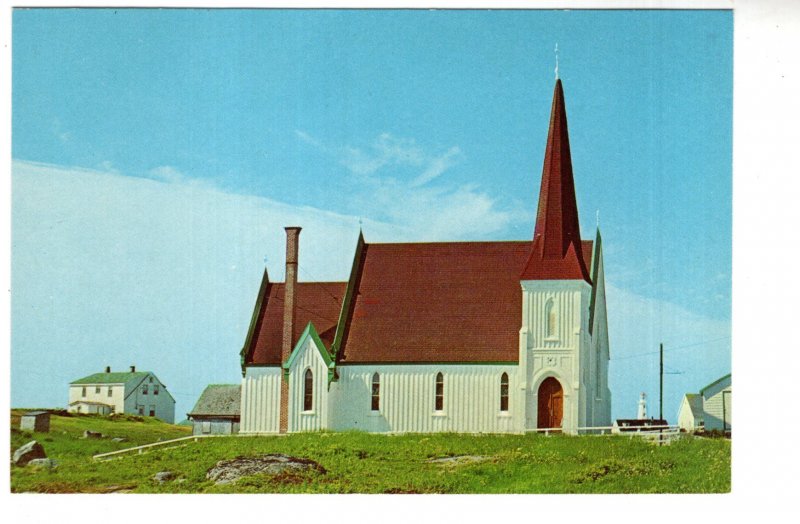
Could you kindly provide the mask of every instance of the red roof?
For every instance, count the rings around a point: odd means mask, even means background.
[[[516,242],[474,242],[387,244],[366,244],[364,250],[359,282],[352,314],[337,360],[341,363],[376,362],[515,362],[518,358],[518,335],[521,324],[521,292],[519,273],[530,251],[530,241]]]
[[[297,289],[297,308],[293,346],[308,323],[312,321],[322,340],[329,348],[333,339],[347,282],[299,282]],[[281,283],[268,283],[266,294],[263,298],[253,338],[247,351],[245,360],[247,364],[270,365],[280,365],[282,339],[284,296],[285,285]]]
[[[557,79],[553,99],[534,236],[533,248],[521,276],[521,280],[561,280],[580,279],[591,282],[582,251],[569,143],[567,121],[562,84]]]

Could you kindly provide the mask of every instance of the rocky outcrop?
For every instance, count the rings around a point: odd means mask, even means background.
[[[45,469],[49,469],[51,470],[57,468],[58,462],[50,458],[37,458],[28,462],[28,467],[36,467]]]
[[[13,463],[19,466],[24,466],[34,459],[40,459],[47,458],[44,448],[38,441],[34,440],[22,446],[15,451],[13,457]]]
[[[162,471],[157,473],[153,476],[153,480],[161,484],[168,481],[175,479],[175,474],[170,471]]]
[[[219,462],[207,472],[207,479],[212,480],[217,484],[235,483],[241,477],[260,474],[275,475],[286,473],[298,473],[312,471],[322,474],[326,473],[325,469],[315,461],[281,454],[269,454],[256,457],[240,457],[230,460],[224,460]]]

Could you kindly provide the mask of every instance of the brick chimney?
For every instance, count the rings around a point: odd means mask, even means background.
[[[131,366],[130,367],[130,372],[133,373],[137,370],[136,369],[134,365],[133,365]]]
[[[110,366],[106,366],[105,371],[105,373],[109,373],[111,372],[111,368]]]
[[[297,278],[299,241],[300,227],[285,227],[287,238],[286,247],[286,262],[284,296],[284,313],[281,355],[282,363],[287,363],[294,345],[296,328],[295,323],[297,304]],[[280,404],[279,430],[282,434],[288,431],[289,386],[287,378],[282,374]]]

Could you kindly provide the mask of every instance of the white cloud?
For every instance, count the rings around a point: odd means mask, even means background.
[[[499,209],[494,198],[474,185],[434,184],[446,171],[457,164],[463,154],[458,146],[453,146],[440,153],[430,153],[413,139],[395,137],[388,133],[382,133],[368,147],[330,146],[302,131],[296,131],[298,138],[320,150],[358,176],[358,183],[354,190],[353,199],[366,216],[385,221],[414,232],[417,240],[457,240],[483,238],[506,227],[513,221],[530,216],[515,209]]]

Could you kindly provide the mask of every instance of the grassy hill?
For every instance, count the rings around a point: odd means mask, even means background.
[[[155,449],[143,454],[127,454],[113,460],[92,461],[93,454],[189,435],[191,427],[166,424],[147,417],[52,416],[50,434],[22,432],[17,429],[19,412],[12,412],[11,451],[36,437],[59,466],[53,470],[11,466],[11,492],[83,493],[131,492],[148,493],[686,493],[730,491],[730,440],[686,438],[669,446],[660,447],[628,437],[583,437],[527,435],[475,436],[445,434],[388,436],[352,432],[297,434],[286,436],[213,438],[190,441],[168,449]],[[317,460],[328,472],[246,477],[235,484],[217,485],[206,479],[206,472],[220,460],[267,453],[281,453]],[[481,457],[479,461],[433,463],[432,458],[463,456]],[[176,479],[160,484],[151,479],[155,472],[172,471]],[[108,435],[101,439],[81,439],[86,429]],[[113,442],[111,437],[126,437],[127,442]]]

